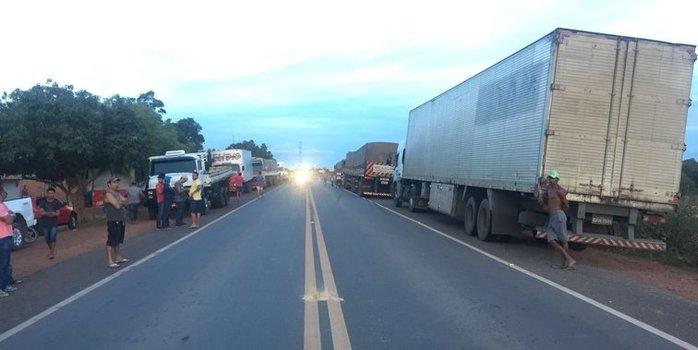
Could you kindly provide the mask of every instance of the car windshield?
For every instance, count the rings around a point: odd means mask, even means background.
[[[151,163],[151,175],[156,175],[162,173],[188,173],[196,170],[196,164],[194,159],[188,158],[176,158],[178,159],[173,159],[153,160]]]

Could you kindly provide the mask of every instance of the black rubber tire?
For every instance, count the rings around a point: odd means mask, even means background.
[[[76,230],[77,228],[78,222],[78,218],[76,213],[72,213],[68,221],[67,225],[68,229],[72,230]]]
[[[477,234],[476,226],[477,218],[478,204],[473,196],[470,196],[467,200],[465,205],[464,224],[464,231],[466,235],[473,236]]]
[[[575,242],[569,242],[568,245],[569,249],[575,251],[581,251],[585,250],[588,246],[587,244]]]
[[[491,233],[491,213],[488,199],[483,199],[480,203],[478,207],[477,222],[477,235],[480,240],[485,241],[490,241],[493,239],[493,235]]]

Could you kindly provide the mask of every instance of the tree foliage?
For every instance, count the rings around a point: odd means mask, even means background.
[[[118,96],[103,99],[84,90],[75,91],[71,85],[62,86],[49,81],[43,85],[37,85],[27,90],[18,90],[4,94],[0,101],[0,173],[20,175],[35,178],[61,188],[71,194],[71,199],[77,206],[82,204],[82,188],[92,180],[89,176],[95,176],[104,171],[123,172],[134,169],[140,177],[147,173],[147,156],[163,154],[165,150],[182,148],[177,129],[173,124],[163,121],[160,113],[164,113],[164,104],[155,98],[152,91],[142,95],[137,99]]]
[[[177,132],[178,141],[184,146],[186,151],[193,152],[201,151],[203,148],[203,144],[205,140],[201,132],[202,128],[201,125],[192,118],[183,118],[174,123],[174,126]]]
[[[260,145],[257,145],[254,140],[246,140],[236,143],[230,145],[225,149],[243,149],[251,151],[253,157],[257,157],[271,159],[274,157],[271,151],[269,151],[267,146],[264,142]]]

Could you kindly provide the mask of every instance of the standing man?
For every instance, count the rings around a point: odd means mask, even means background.
[[[182,176],[175,184],[175,199],[174,197],[176,208],[176,221],[175,226],[180,226],[184,225],[183,220],[183,216],[186,203],[188,195],[183,185],[189,180],[186,176]]]
[[[164,179],[164,213],[163,215],[164,219],[163,224],[164,222],[164,229],[169,230],[170,228],[170,221],[169,221],[175,194],[175,190],[171,185],[171,177],[166,175]]]
[[[190,204],[190,208],[192,223],[189,229],[194,229],[199,227],[200,217],[203,211],[203,207],[205,204],[202,199],[202,185],[200,180],[198,176],[198,172],[194,171],[192,173],[192,184],[189,190]]]
[[[235,195],[238,201],[240,200],[242,190],[243,190],[244,183],[244,179],[241,172],[239,172],[235,175],[234,175],[233,179],[236,189]]]
[[[42,228],[45,240],[49,248],[48,259],[55,259],[55,248],[57,236],[57,219],[62,203],[55,199],[55,189],[51,187],[46,190],[46,198],[40,201],[37,206],[40,208],[40,214],[39,223],[41,228]]]
[[[6,194],[0,186],[0,298],[9,296],[8,292],[12,292],[16,290],[16,288],[10,285],[12,280],[11,273],[11,264],[10,266],[12,247],[12,230],[13,232],[12,224],[15,218],[15,214],[10,211],[4,203],[4,201]]]
[[[164,182],[165,176],[162,172],[158,176],[157,182],[155,190],[155,194],[157,206],[157,214],[156,229],[164,229],[165,227],[164,223],[165,217],[165,186]]]
[[[128,205],[128,210],[131,222],[132,223],[136,223],[138,216],[138,211],[141,201],[143,198],[143,191],[137,185],[137,184],[134,180],[129,187],[127,191]]]
[[[564,209],[569,207],[566,198],[567,191],[559,185],[559,173],[555,170],[550,170],[547,179],[543,183],[540,189],[538,199],[540,204],[549,214],[546,230],[546,234],[548,242],[555,250],[561,254],[564,260],[562,268],[567,269],[571,268],[576,262],[569,253],[567,231],[567,218]]]
[[[106,249],[107,267],[112,268],[118,268],[120,263],[124,263],[129,261],[129,259],[122,257],[120,253],[120,245],[124,243],[125,227],[124,218],[125,220],[124,206],[127,202],[126,198],[122,196],[119,190],[119,186],[120,182],[119,178],[113,178],[107,181],[107,190],[104,201],[104,208],[107,220],[107,238]]]

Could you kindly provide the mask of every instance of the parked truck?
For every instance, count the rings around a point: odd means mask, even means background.
[[[567,29],[556,30],[474,76],[410,111],[405,145],[400,155],[401,177],[394,187],[395,206],[400,206],[407,202],[411,210],[431,209],[463,220],[465,232],[486,240],[507,236],[525,229],[543,239],[546,214],[537,203],[535,194],[537,185],[549,170],[560,172],[560,183],[567,191],[570,240],[579,248],[594,244],[658,250],[666,249],[663,242],[636,239],[634,229],[639,220],[661,222],[678,204],[685,131],[693,67],[696,57],[695,46]]]
[[[275,159],[271,159],[256,157],[254,157],[252,162],[253,168],[253,172],[255,176],[260,175],[264,177],[266,182],[267,186],[274,186],[278,184],[282,181],[282,177],[283,169],[280,167]]]
[[[157,212],[157,205],[155,195],[155,190],[159,175],[164,174],[171,187],[183,176],[187,178],[184,187],[188,189],[192,183],[192,172],[197,171],[203,187],[202,196],[204,203],[204,213],[211,208],[223,207],[228,205],[228,192],[227,181],[234,173],[236,168],[231,164],[221,164],[212,160],[215,153],[220,151],[207,152],[187,153],[183,150],[166,151],[165,155],[149,157],[150,165],[150,175],[146,190],[147,196],[146,200],[150,218],[154,219]]]
[[[253,159],[251,151],[239,149],[231,149],[229,150],[211,151],[212,162],[212,166],[222,167],[223,166],[228,166],[232,167],[233,173],[241,173],[243,178],[243,188],[244,192],[249,192],[251,189],[251,183],[254,177],[253,166]]]
[[[1,188],[6,192],[6,196],[3,202],[11,212],[15,213],[14,221],[12,225],[13,232],[12,239],[13,244],[12,249],[15,250],[21,248],[24,244],[33,242],[37,236],[36,226],[37,220],[34,214],[31,197],[22,197],[21,192],[19,188],[19,184],[21,177],[9,176],[1,178],[2,182]]]
[[[352,152],[348,152],[343,164],[343,186],[348,189],[362,196],[391,196],[391,191],[395,166],[395,161],[398,144],[389,142],[372,142],[365,144],[357,150]]]

